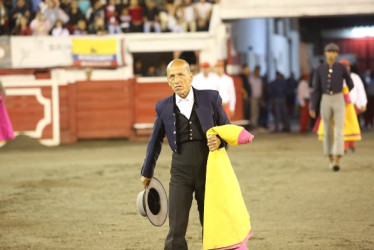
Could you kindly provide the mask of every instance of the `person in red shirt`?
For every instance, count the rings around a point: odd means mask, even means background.
[[[143,32],[143,9],[139,4],[138,0],[131,0],[130,3],[129,10],[129,14],[131,17],[131,26],[130,28],[131,32]]]
[[[22,16],[17,23],[16,26],[13,31],[13,35],[26,36],[32,35],[31,29],[29,25],[28,21],[26,17]]]

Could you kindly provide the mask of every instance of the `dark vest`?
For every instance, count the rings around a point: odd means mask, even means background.
[[[202,130],[202,129],[195,111],[196,103],[195,103],[192,110],[191,114],[190,119],[187,119],[184,115],[180,113],[179,109],[176,105],[176,122],[177,138],[177,142],[180,146],[180,144],[192,141],[201,141],[206,142],[206,137]]]

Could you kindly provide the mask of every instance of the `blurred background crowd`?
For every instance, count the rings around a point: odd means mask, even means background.
[[[98,35],[109,34],[114,34],[134,32],[184,32],[207,31],[209,26],[209,22],[213,4],[217,1],[201,0],[84,0],[0,0],[0,35],[17,35],[21,36],[34,35],[47,35],[60,36],[94,34]]]

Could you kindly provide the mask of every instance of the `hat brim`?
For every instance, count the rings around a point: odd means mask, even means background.
[[[139,193],[137,200],[137,205],[139,213],[143,216],[147,216],[150,222],[155,226],[162,226],[165,222],[167,218],[168,210],[168,203],[166,191],[161,183],[157,178],[153,177],[149,185],[146,190]]]

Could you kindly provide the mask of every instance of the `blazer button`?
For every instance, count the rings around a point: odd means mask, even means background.
[[[173,134],[176,134],[176,131],[173,131]]]
[[[176,141],[174,141],[174,144],[176,144]]]
[[[191,120],[189,123],[190,124],[192,124]]]
[[[174,150],[174,152],[177,152],[177,150]]]
[[[173,116],[175,116],[175,113],[173,113]]]

